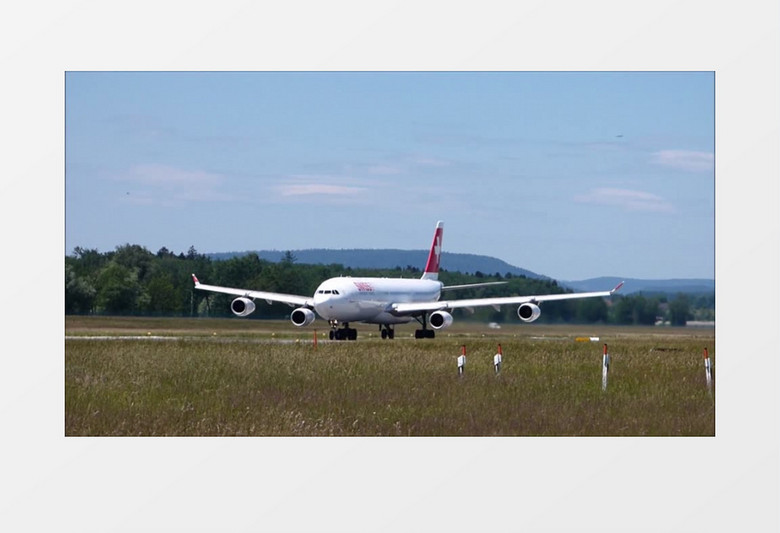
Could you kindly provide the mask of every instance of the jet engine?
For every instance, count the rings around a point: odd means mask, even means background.
[[[517,313],[520,319],[525,322],[529,323],[534,321],[540,317],[541,311],[540,307],[533,303],[524,303],[518,307]]]
[[[450,326],[453,322],[453,318],[451,314],[447,312],[443,311],[438,311],[431,313],[429,318],[429,322],[432,328],[437,330],[445,328]]]
[[[290,317],[292,322],[295,326],[302,327],[310,325],[315,320],[316,316],[314,312],[310,309],[301,307],[296,309],[292,312]]]
[[[252,313],[256,309],[255,305],[253,301],[247,298],[243,297],[235,298],[231,303],[231,311],[236,315],[240,317],[246,316]]]

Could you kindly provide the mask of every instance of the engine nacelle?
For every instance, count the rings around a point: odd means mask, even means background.
[[[518,307],[517,313],[520,319],[525,322],[529,323],[534,321],[540,317],[541,311],[540,307],[538,305],[531,303],[524,303]]]
[[[445,328],[450,326],[453,322],[453,318],[451,314],[447,312],[443,311],[438,311],[431,313],[429,318],[429,322],[432,328],[437,330]]]
[[[235,298],[231,303],[231,311],[236,315],[240,317],[246,316],[252,313],[256,309],[255,305],[253,301],[247,298],[243,297]]]
[[[311,310],[307,308],[296,308],[292,313],[290,317],[292,322],[295,326],[302,327],[310,325],[314,321],[316,317],[315,313]]]

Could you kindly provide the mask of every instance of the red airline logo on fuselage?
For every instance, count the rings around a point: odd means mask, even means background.
[[[354,284],[357,288],[359,292],[373,292],[374,290],[371,284],[367,282],[353,282]]]

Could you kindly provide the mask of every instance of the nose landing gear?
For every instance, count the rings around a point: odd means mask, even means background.
[[[357,330],[353,328],[349,328],[349,324],[345,322],[342,328],[338,329],[338,321],[332,320],[328,323],[330,323],[331,329],[329,333],[329,340],[357,340]]]

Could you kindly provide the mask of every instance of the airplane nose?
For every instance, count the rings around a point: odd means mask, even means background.
[[[314,297],[314,307],[316,312],[325,319],[330,319],[334,305],[334,299],[338,298],[332,294],[317,293]]]

